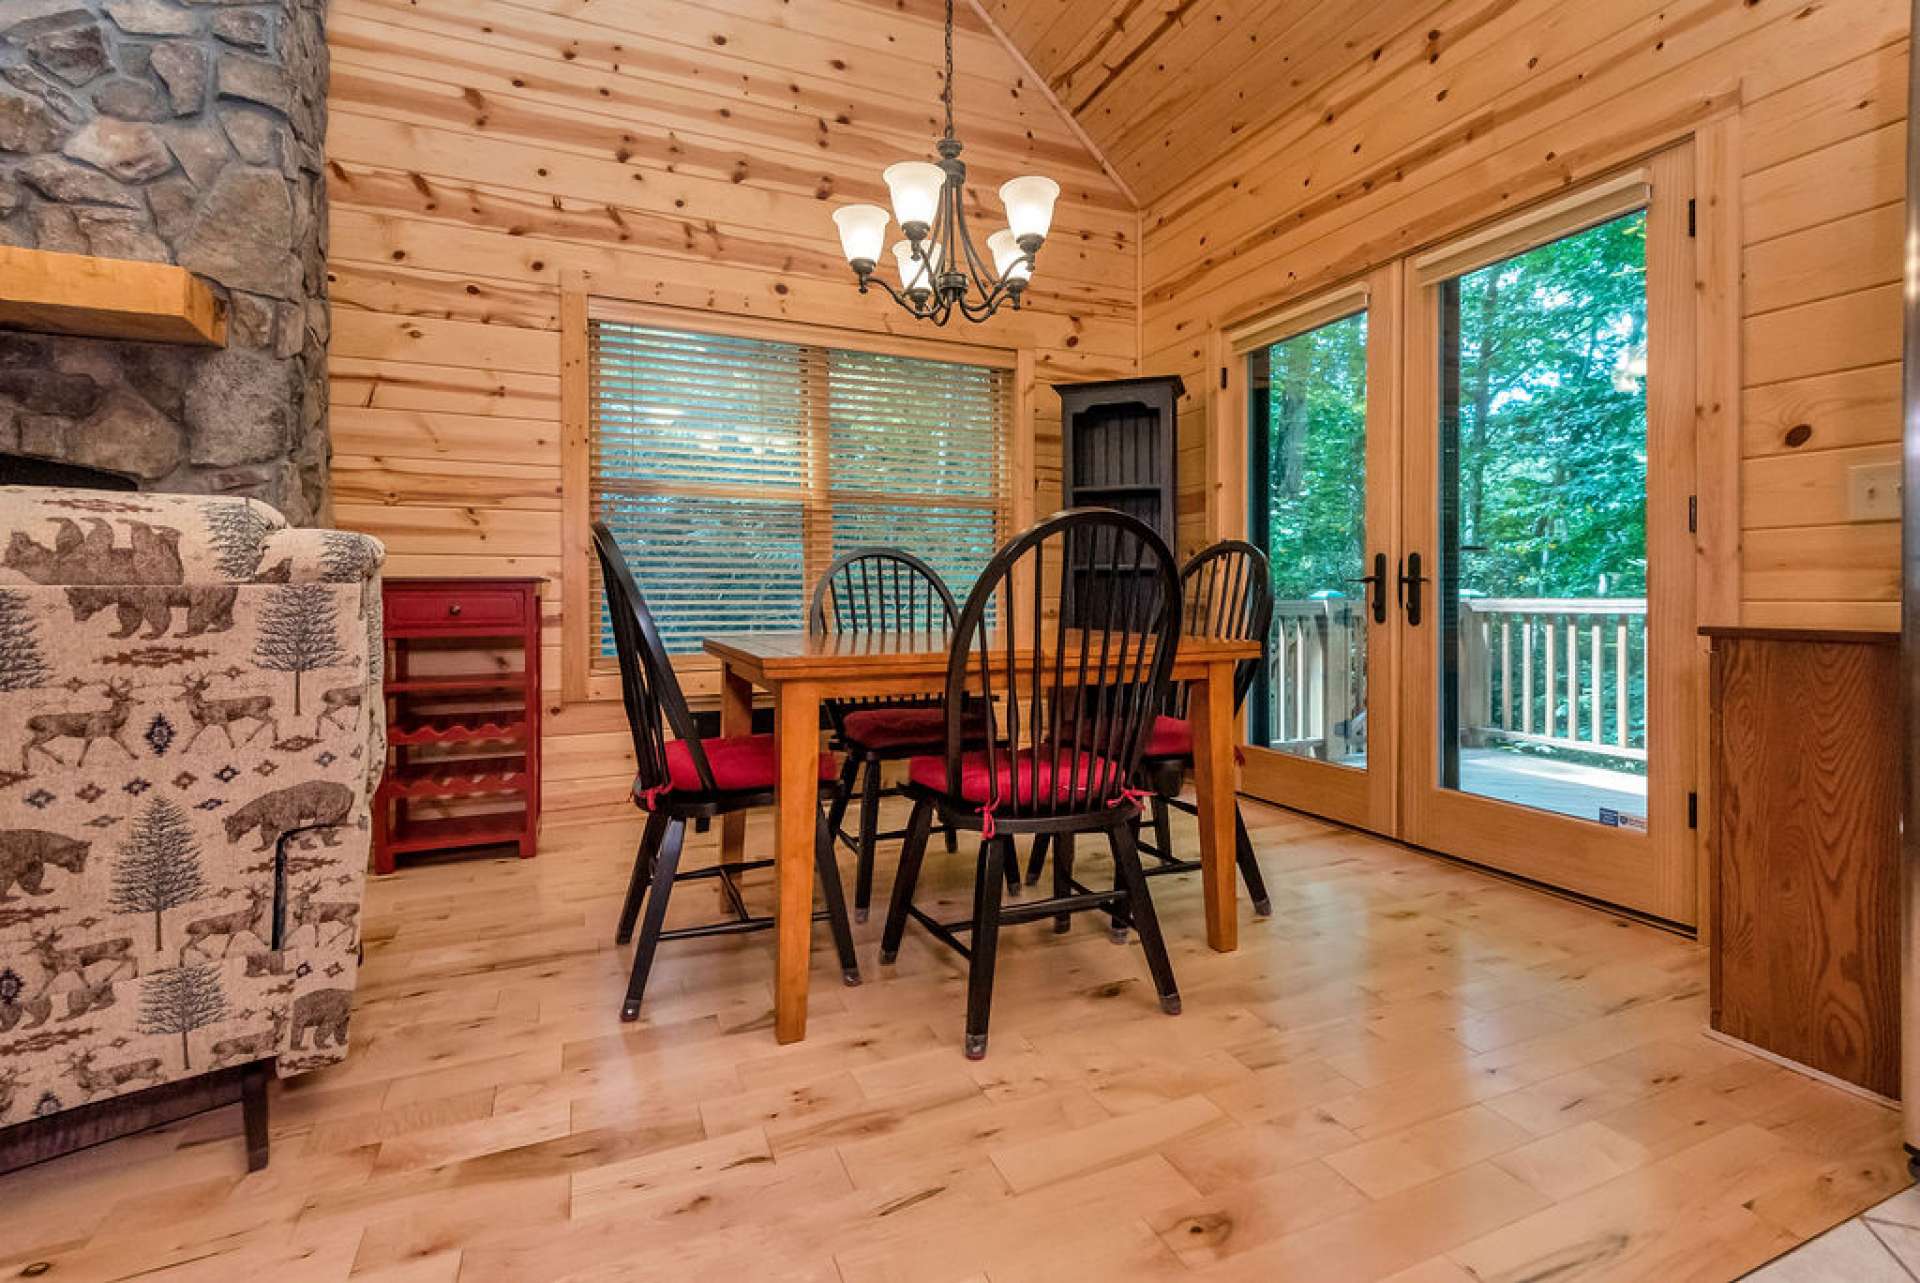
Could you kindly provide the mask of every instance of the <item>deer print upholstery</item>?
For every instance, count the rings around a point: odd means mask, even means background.
[[[271,1059],[284,1077],[344,1058],[360,942],[360,902],[370,837],[369,803],[384,757],[378,542],[346,532],[290,529],[277,512],[249,499],[0,487],[0,1126],[222,1068]]]

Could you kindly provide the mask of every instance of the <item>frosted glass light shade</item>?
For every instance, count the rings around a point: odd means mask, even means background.
[[[878,205],[856,204],[841,207],[833,212],[833,219],[838,228],[844,253],[850,262],[863,261],[870,263],[878,262],[884,249],[889,213]]]
[[[930,242],[923,243],[924,261],[915,258],[913,245],[905,240],[899,240],[892,247],[903,289],[909,292],[925,290],[930,292],[934,287],[940,259],[940,247]]]
[[[986,243],[993,258],[997,275],[1004,279],[1025,281],[1031,279],[1031,266],[1010,229],[1001,229],[990,236]],[[1009,278],[1010,267],[1013,272]]]
[[[1044,237],[1049,230],[1054,206],[1060,191],[1058,183],[1043,176],[1025,176],[1010,180],[1001,187],[999,193],[1006,210],[1011,231],[1016,238],[1031,236]]]
[[[940,193],[946,178],[944,171],[930,162],[909,161],[891,165],[883,173],[883,178],[890,190],[894,216],[904,229],[911,224],[931,226],[938,210]]]

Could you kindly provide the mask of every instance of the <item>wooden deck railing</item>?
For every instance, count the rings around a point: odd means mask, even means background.
[[[1459,618],[1462,740],[1469,744],[1496,741],[1532,743],[1625,759],[1645,760],[1645,600],[1641,599],[1463,599]]]
[[[1463,744],[1526,743],[1622,759],[1645,760],[1645,599],[1529,599],[1467,598],[1459,613],[1459,711]],[[1360,602],[1350,597],[1276,602],[1268,678],[1268,723],[1271,746],[1325,760],[1340,760],[1364,748],[1365,672],[1354,631],[1363,627]]]
[[[1325,760],[1339,760],[1364,748],[1364,730],[1353,721],[1365,708],[1364,652],[1354,644],[1357,630],[1364,628],[1360,603],[1349,598],[1276,601],[1269,661],[1269,736],[1272,747]]]

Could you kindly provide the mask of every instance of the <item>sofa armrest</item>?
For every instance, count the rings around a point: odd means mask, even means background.
[[[304,528],[282,528],[272,531],[265,540],[255,580],[262,582],[283,583],[367,583],[376,581],[385,557],[384,547],[371,536],[348,531]]]
[[[264,543],[258,579],[265,583],[295,585],[359,585],[357,619],[364,636],[364,673],[367,681],[360,702],[366,713],[366,792],[370,798],[384,771],[386,755],[385,701],[383,696],[384,646],[380,571],[385,557],[384,547],[373,537],[348,531],[286,527],[272,532]]]
[[[0,487],[0,532],[7,542],[0,550],[0,584],[52,586],[118,585],[127,586],[244,583],[256,578],[267,542],[287,527],[283,515],[259,501],[240,497],[110,492],[51,488]]]

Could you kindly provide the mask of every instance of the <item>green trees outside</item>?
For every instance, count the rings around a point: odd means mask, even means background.
[[[1645,214],[1636,213],[1468,274],[1457,281],[1458,368],[1458,513],[1461,545],[1486,548],[1463,556],[1462,587],[1501,597],[1642,597],[1646,586],[1646,355]]]
[[[1266,466],[1268,544],[1276,599],[1286,602],[1335,593],[1358,597],[1358,586],[1347,582],[1364,572],[1365,467],[1368,317],[1361,312],[1271,346],[1265,354],[1267,387],[1268,454]]]
[[[1457,408],[1439,430],[1455,437],[1460,544],[1487,550],[1464,555],[1462,588],[1496,597],[1639,597],[1645,593],[1645,215],[1636,213],[1465,275],[1443,298],[1443,326],[1457,344],[1450,382]],[[1268,451],[1265,494],[1276,596],[1284,601],[1333,592],[1358,595],[1350,580],[1363,572],[1367,317],[1360,313],[1268,348],[1264,364]]]

